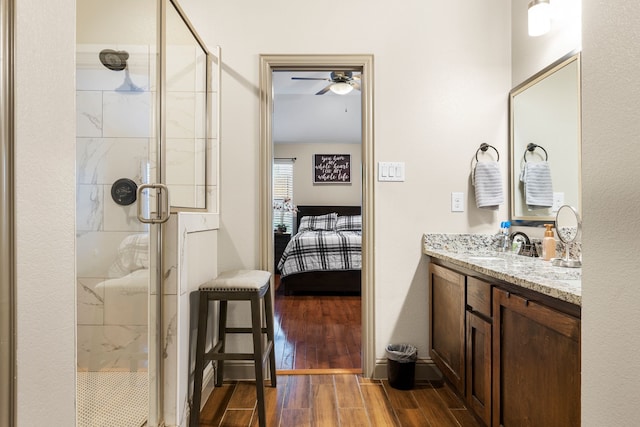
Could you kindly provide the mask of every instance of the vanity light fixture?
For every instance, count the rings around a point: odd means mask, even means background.
[[[346,82],[338,82],[331,85],[330,90],[334,93],[340,95],[344,95],[349,93],[353,90],[353,86],[350,84]]]
[[[545,34],[550,30],[551,24],[551,9],[550,0],[532,0],[528,5],[528,35],[534,37]]]

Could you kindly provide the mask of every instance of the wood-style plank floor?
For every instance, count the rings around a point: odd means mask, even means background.
[[[354,374],[336,375],[277,375],[277,388],[266,387],[267,427],[337,426],[342,427],[362,426],[379,427],[395,426],[446,427],[479,427],[480,425],[446,383],[417,383],[413,390],[404,391],[392,388],[387,381],[368,380]],[[258,426],[255,383],[242,381],[225,383],[222,387],[216,388],[206,403],[199,419],[202,427]]]
[[[361,369],[361,297],[348,295],[331,296],[327,295],[285,295],[279,285],[279,275],[275,275],[275,301],[274,306],[275,346],[277,370],[332,369],[343,369],[354,371]]]

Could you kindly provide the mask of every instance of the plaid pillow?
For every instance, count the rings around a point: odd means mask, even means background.
[[[149,269],[149,234],[135,234],[127,236],[123,240],[118,247],[116,258],[113,264],[109,267],[108,274],[111,278],[122,277],[139,269]]]
[[[361,215],[351,215],[347,216],[340,216],[337,218],[336,227],[335,227],[337,231],[351,231],[362,230],[362,219]]]
[[[330,213],[325,215],[315,216],[302,216],[299,227],[298,232],[313,230],[323,230],[327,231],[334,230],[336,225],[337,219],[337,213]]]

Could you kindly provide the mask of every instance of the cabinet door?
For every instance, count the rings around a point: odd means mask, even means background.
[[[434,362],[462,396],[464,393],[465,321],[465,276],[434,264],[430,264],[430,278],[429,282],[430,312],[430,354]]]
[[[493,426],[524,426],[567,427],[580,425],[580,320],[540,304],[498,289],[494,289],[493,330]]]
[[[491,357],[492,347],[492,324],[481,317],[472,312],[467,311],[466,372],[466,393],[468,406],[483,420],[486,425],[490,425],[491,421],[491,379],[492,369]]]

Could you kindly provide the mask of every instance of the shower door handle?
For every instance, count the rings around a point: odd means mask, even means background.
[[[166,185],[158,183],[152,184],[144,184],[139,186],[137,190],[137,198],[138,202],[137,207],[137,217],[140,222],[150,224],[157,224],[166,222],[169,218],[170,212],[169,195],[169,191]],[[143,192],[148,189],[150,193],[155,189],[155,211],[151,209],[151,204],[152,198],[150,194],[143,198]],[[143,212],[143,204],[148,206],[147,213]]]

